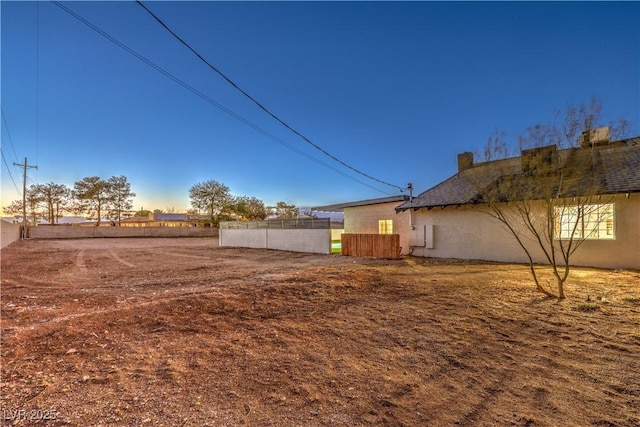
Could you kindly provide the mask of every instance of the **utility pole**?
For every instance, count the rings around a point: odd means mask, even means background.
[[[23,240],[27,238],[27,222],[26,217],[27,219],[26,208],[26,195],[27,169],[32,168],[37,169],[37,165],[28,165],[27,157],[24,158],[24,164],[17,163],[13,163],[14,165],[23,167],[23,221],[22,236],[21,236]]]

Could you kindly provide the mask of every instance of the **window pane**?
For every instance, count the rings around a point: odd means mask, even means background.
[[[614,228],[615,224],[614,217],[614,204],[600,204],[573,206],[560,206],[555,208],[556,237],[562,239],[569,239],[573,238],[580,239],[614,239],[615,235]]]
[[[393,232],[393,220],[379,220],[379,234],[392,234]]]

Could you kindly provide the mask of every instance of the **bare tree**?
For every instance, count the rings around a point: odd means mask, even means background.
[[[475,185],[479,195],[478,203],[487,203],[489,215],[499,221],[525,252],[536,289],[544,294],[562,299],[566,297],[564,286],[570,272],[571,257],[587,239],[611,232],[609,228],[613,217],[613,206],[610,199],[599,194],[598,182],[591,167],[591,151],[576,147],[579,136],[597,124],[600,117],[601,105],[593,100],[588,104],[568,108],[560,125],[539,125],[529,128],[526,135],[518,139],[521,148],[527,146],[536,148],[524,150],[520,159],[509,159],[495,162],[489,161],[483,165],[484,173],[475,173]],[[541,253],[548,264],[555,279],[556,294],[541,282],[535,262],[535,253]],[[495,136],[489,139],[485,151],[485,161],[503,157],[507,145],[503,140],[504,134],[497,131]],[[622,129],[615,128],[612,134],[621,136]],[[573,147],[558,152],[559,147]],[[623,120],[618,122],[624,127],[627,122]]]

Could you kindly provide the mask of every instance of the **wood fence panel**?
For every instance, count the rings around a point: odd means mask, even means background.
[[[401,250],[398,234],[342,234],[341,240],[342,246],[342,255],[348,256],[381,258],[388,259],[399,259],[401,256]]]

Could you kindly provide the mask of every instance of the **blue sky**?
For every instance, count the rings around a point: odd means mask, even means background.
[[[640,2],[212,2],[148,2],[144,3],[208,60],[287,123],[339,159],[376,178],[401,187],[412,181],[417,194],[455,173],[457,152],[480,150],[497,126],[513,138],[531,125],[552,120],[556,111],[595,96],[603,101],[605,121],[621,117],[632,121],[631,136],[640,135]],[[211,178],[229,186],[233,194],[255,196],[272,205],[281,200],[303,206],[329,204],[399,194],[398,190],[358,175],[323,155],[262,112],[190,53],[134,2],[64,2],[67,7],[162,68],[295,150],[318,160],[314,161],[289,149],[201,99],[81,23],[51,2],[1,2],[1,100],[6,122],[2,122],[2,152],[9,167],[2,163],[2,206],[22,197],[9,176],[21,188],[21,169],[11,164],[26,158],[39,169],[30,171],[28,184],[54,182],[69,185],[87,176],[126,175],[136,193],[135,208],[185,210],[189,207],[188,188]]]

